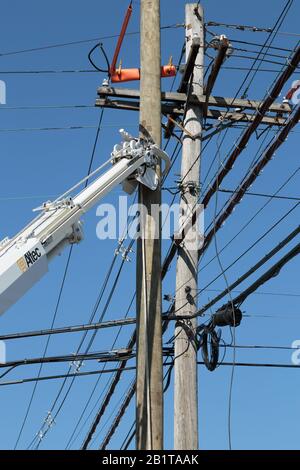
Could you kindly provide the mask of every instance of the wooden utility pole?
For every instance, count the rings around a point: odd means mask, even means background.
[[[163,448],[163,377],[162,354],[161,285],[161,264],[160,215],[151,209],[160,207],[161,199],[161,192],[159,187],[156,191],[152,191],[140,184],[139,191],[139,201],[146,209],[146,214],[140,220],[142,238],[138,239],[137,248],[137,376],[136,401],[136,449],[158,450]],[[140,137],[151,138],[156,144],[161,145],[161,65],[160,42],[160,0],[141,0],[141,70],[140,93]],[[160,166],[156,169],[160,173]]]
[[[198,322],[194,319],[178,321],[175,329],[174,404],[174,448],[178,450],[187,449],[193,450],[198,448],[198,411],[197,388],[197,351],[192,337]],[[183,142],[181,174],[181,225],[190,214],[186,212],[187,206],[193,209],[197,203],[199,196],[201,140],[203,107],[192,103],[187,103],[187,108],[184,126],[187,131],[184,135]],[[197,292],[198,262],[197,245],[188,237],[188,242],[184,241],[178,248],[178,255],[176,277],[176,287],[175,310],[177,316],[196,313],[197,307],[194,297]],[[186,58],[188,59],[193,42],[200,41],[200,45],[195,62],[194,72],[191,78],[191,94],[203,95],[204,36],[203,10],[200,4],[186,4]],[[199,136],[194,139],[189,136]]]

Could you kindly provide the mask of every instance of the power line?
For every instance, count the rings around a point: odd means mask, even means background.
[[[212,27],[220,27],[220,26],[229,28],[233,29],[237,29],[241,31],[261,32],[266,33],[272,33],[273,29],[271,28],[260,28],[255,26],[243,25],[231,24],[223,23],[212,21],[205,23],[205,26]]]
[[[274,363],[251,363],[239,362],[235,362],[235,367],[254,367],[261,368],[259,367],[266,368],[284,368],[295,369],[299,369],[299,365],[290,364]],[[231,362],[223,362],[217,365],[220,366],[228,366],[232,367],[233,363]],[[205,365],[205,363],[201,361],[198,361],[198,365]]]
[[[223,67],[222,65],[222,70],[227,70],[244,71],[251,71],[252,69],[252,68],[244,66],[228,66],[224,65]],[[266,69],[260,68],[259,72],[270,73],[275,73],[277,74],[281,72],[281,70],[275,69]]]
[[[291,181],[300,170],[300,165],[292,173],[280,186],[273,194],[254,214],[234,235],[223,247],[220,251],[221,252],[228,248],[235,239],[249,226],[258,215],[262,212],[279,192]],[[279,219],[278,219],[276,223],[271,226],[270,231],[289,215],[292,211],[298,207],[298,202],[294,206]],[[210,264],[214,261],[215,257],[214,255],[206,264],[202,266],[202,269],[206,268]],[[258,239],[264,238],[264,235]],[[256,241],[255,243],[252,245],[256,245]],[[267,231],[265,234],[269,233]],[[200,261],[201,263],[201,258]]]
[[[268,292],[255,291],[257,292],[253,293],[254,295],[275,296],[289,297],[293,297],[297,298],[300,297],[300,294],[283,292],[272,292],[266,291]],[[221,290],[219,289],[207,289],[203,288],[205,289],[200,290],[200,292],[208,291],[213,292],[221,292]],[[233,293],[240,293],[244,291],[238,290],[232,290]]]
[[[60,70],[4,70],[0,71],[0,74],[5,75],[38,75],[61,74],[81,74],[100,73],[95,70],[87,70],[81,69],[75,70],[77,69]],[[230,70],[247,71],[252,70],[250,67],[240,66],[222,66],[222,70]],[[260,68],[260,72],[266,72],[279,73],[281,70],[273,69],[264,69]],[[249,58],[251,57],[233,55],[232,58],[242,58],[254,60],[254,58]],[[285,65],[284,63],[280,63],[271,61],[264,60],[263,62],[272,63],[275,65]],[[248,52],[254,52],[253,50]]]
[[[67,376],[70,377],[77,376],[75,377],[80,377],[96,375],[102,373],[110,374],[118,370],[114,368],[112,369],[107,369],[104,371],[94,370],[96,371],[83,372],[79,372],[68,375],[63,374],[46,376],[34,377],[11,381],[0,382],[0,386],[5,386],[18,385],[35,381],[40,381],[55,380],[63,378]],[[270,363],[244,363],[236,362],[235,365],[237,367],[255,367],[278,368],[282,368],[299,369],[299,365],[290,364]],[[232,366],[232,362],[222,362],[219,366]],[[133,371],[137,369],[133,366],[131,367],[126,367],[123,371]],[[198,361],[198,365],[205,365],[203,361]],[[169,366],[174,363],[168,363],[165,365]]]
[[[31,409],[36,392],[38,384],[39,379],[41,375],[43,365],[41,362],[38,372],[37,380],[35,382],[26,410],[15,444],[14,449],[15,451],[20,440],[25,426]],[[61,300],[64,287],[66,281],[67,273],[69,268],[72,252],[73,244],[69,250],[69,251],[67,260],[64,271],[63,277],[60,288],[52,320],[51,325],[51,329],[54,326]],[[50,340],[50,336],[48,336],[44,349],[43,356],[44,357],[46,356],[49,345]]]
[[[282,196],[273,196],[270,194],[262,193],[258,193],[246,191],[245,194],[245,196],[254,196],[267,198],[271,198],[280,200],[299,201],[300,201],[300,197]],[[219,192],[234,194],[238,191],[236,190],[231,190],[227,189],[219,188]]]
[[[253,57],[244,55],[234,54],[236,53],[232,54],[231,58],[243,59],[250,60],[256,60],[256,57]],[[262,63],[268,63],[270,64],[283,66],[286,64],[284,63],[268,59],[260,59]],[[300,68],[297,65],[296,70]]]
[[[274,223],[263,235],[256,240],[240,255],[229,265],[224,269],[224,273],[233,266],[248,253],[264,238],[277,226],[284,221],[286,217],[292,213],[299,205],[299,203],[297,203]],[[202,311],[202,315],[206,311],[225,295],[227,294],[227,290],[223,291],[216,289],[209,289],[209,286],[213,284],[216,280],[220,278],[222,274],[218,274],[217,276],[196,293],[193,297],[194,300],[201,292],[209,291],[222,292],[221,297],[218,296],[210,301],[209,303],[200,309]],[[255,292],[256,295],[274,295],[299,296],[298,294],[279,293],[263,292]],[[170,309],[171,313],[165,317],[169,316],[169,319],[171,319],[175,312],[176,314],[175,307],[174,301]],[[231,286],[231,292],[236,292],[240,293],[242,291],[233,291],[233,286]],[[221,250],[220,249],[219,253],[224,250],[227,245]],[[208,265],[214,258],[207,263]],[[280,245],[277,245],[276,249]]]
[[[78,428],[80,423],[81,422],[88,407],[96,390],[98,384],[101,378],[101,374],[97,380],[89,397],[84,406],[80,416],[70,437],[67,443],[66,448],[67,449],[72,445],[73,439]],[[122,331],[123,325],[119,328],[119,330],[114,340],[112,345],[112,349],[114,348]],[[132,307],[133,303],[135,299],[135,294],[134,294],[128,306],[125,317],[126,319]],[[97,401],[93,408],[90,412],[87,418],[84,423],[84,426],[97,406],[98,401]],[[99,399],[100,400],[103,395],[104,395],[106,387],[108,387],[111,382],[107,382],[105,389],[104,387],[103,389]],[[83,427],[83,425],[76,437],[76,440],[79,435]],[[105,363],[104,368],[106,368],[106,364]]]
[[[84,44],[93,42],[97,41],[101,41],[118,38],[120,34],[116,34],[112,35],[108,35],[100,37],[96,37],[82,40],[72,41],[67,42],[63,43],[52,44],[38,47],[23,49],[19,50],[0,53],[0,57],[8,56],[26,53],[46,50],[49,49],[59,48],[69,46]],[[185,26],[182,24],[173,24],[169,25],[161,26],[160,30],[174,29]],[[137,31],[134,31],[132,32],[127,32],[125,36],[130,36],[137,35],[141,32]]]
[[[135,390],[136,383],[133,381],[130,387],[127,392],[126,396],[121,405],[117,414],[114,419],[112,424],[108,432],[99,447],[100,450],[105,450],[121,421],[133,397]],[[121,446],[121,449],[126,450],[130,444],[136,433],[136,423],[134,422],[130,429]],[[165,382],[163,393],[165,394],[169,387],[170,383],[171,375],[174,365],[174,360],[169,366],[168,370],[165,374],[163,379]],[[174,348],[169,348],[170,352],[174,353]],[[166,366],[165,362],[163,365]],[[127,438],[128,440],[126,444]]]
[[[86,109],[84,108],[93,109],[97,109],[94,105],[86,104],[75,104],[67,105],[69,104],[64,104],[62,105],[38,105],[10,106],[0,106],[0,111],[7,110],[30,110],[51,109],[70,109],[81,108]]]
[[[100,450],[105,450],[112,437],[116,430],[120,422],[123,417],[128,406],[136,390],[136,381],[134,380],[131,384],[129,389],[125,396],[125,397],[114,420],[112,425],[110,428],[108,433],[105,438],[102,442],[99,447]]]
[[[281,216],[258,238],[245,250],[227,267],[225,271],[226,271],[232,267],[248,253],[263,239],[269,234],[293,212],[299,205],[297,202],[292,208],[287,211]],[[280,192],[292,179],[299,171],[300,167],[298,167],[284,182],[276,191],[270,198],[267,202],[262,205],[255,213],[241,228],[219,251],[220,253],[224,251],[250,224],[262,211],[273,199],[272,198]],[[199,294],[207,290],[214,290],[207,288],[214,283],[221,276],[219,274],[203,288],[199,290]],[[217,258],[215,254],[205,265],[202,266],[202,271]],[[201,263],[201,257],[199,261]]]
[[[99,362],[110,362],[126,360],[130,359],[135,357],[135,352],[131,349],[127,349],[122,349],[116,350],[88,353],[74,354],[55,356],[46,356],[36,358],[32,358],[10,361],[4,363],[0,363],[0,368],[6,368],[22,366],[29,365],[50,363],[69,362],[73,363],[75,361],[80,362],[84,360],[96,360]]]
[[[61,69],[53,70],[46,69],[44,70],[0,70],[0,74],[5,75],[24,75],[32,75],[51,74],[55,74],[84,73],[98,73],[97,70],[74,69],[64,69],[66,70]]]
[[[81,448],[86,450],[104,413],[115,391],[117,385],[120,379],[121,373],[122,375],[122,370],[125,364],[124,365],[124,361],[120,366],[113,379],[110,388],[105,397],[86,436],[84,440]],[[174,149],[172,154],[171,159],[172,164],[169,170],[169,174],[179,154],[181,147],[178,145],[182,142],[177,142]],[[136,329],[132,335],[129,341],[128,346],[133,347],[136,341]],[[164,149],[165,151],[170,141],[170,137],[166,143]],[[180,57],[182,58],[185,49],[182,48]],[[174,78],[171,87],[171,91],[175,83],[175,78]]]
[[[272,30],[262,46],[261,45],[261,49],[253,63],[243,82],[238,91],[238,93],[240,92],[247,79],[253,71],[253,74],[242,95],[242,97],[246,97],[249,89],[257,73],[261,67],[262,61],[266,54],[268,50],[272,47],[272,43],[277,34],[280,27],[292,4],[293,0],[288,0],[284,8],[280,14]],[[253,70],[256,63],[259,59],[263,53],[263,56],[259,63],[254,71]],[[235,143],[232,149],[233,153],[237,150],[238,147]],[[222,141],[222,145],[227,133],[226,131]],[[242,136],[246,136],[249,128],[246,131]],[[244,137],[240,137],[240,144],[242,141]],[[266,97],[270,97],[269,91]],[[214,161],[216,157],[215,157],[210,167],[211,168]],[[279,83],[277,78],[277,82],[274,81],[273,83]],[[276,86],[276,85],[273,89],[273,92]],[[259,118],[259,113],[257,113],[257,114]],[[282,74],[283,66],[281,72]],[[210,186],[211,189],[211,183]]]
[[[51,127],[44,127],[22,128],[0,128],[0,132],[18,132],[35,131],[33,132],[40,131],[53,131],[70,130],[91,129],[98,129],[98,127],[96,126],[85,126],[79,125],[81,126],[73,126]],[[117,125],[106,125],[102,127],[120,127]],[[134,124],[128,124],[127,127],[132,126],[136,127],[136,125]]]
[[[226,170],[227,160],[225,167],[220,171],[221,162],[219,158],[219,167],[216,179],[213,183],[216,183],[215,191],[216,193],[215,212],[213,226],[213,235],[215,243],[216,254],[221,271],[224,278],[228,294],[230,298],[230,303],[233,312],[234,310],[234,304],[232,299],[228,281],[222,265],[218,249],[216,232],[218,228],[218,224],[216,220],[216,216],[218,196],[218,192],[220,183],[226,174]],[[235,328],[233,330],[232,335],[233,347],[234,347],[232,368],[230,382],[228,405],[228,431],[229,449],[232,450],[231,427],[231,421],[232,399],[233,385],[236,357],[236,351],[235,344],[236,346]],[[255,120],[259,123],[260,118],[269,107],[266,102],[272,102],[272,93],[277,93],[278,95],[282,86],[280,83],[280,79],[284,82],[284,74],[283,74],[273,88],[271,93],[260,108],[254,119],[254,130],[257,128]],[[275,30],[275,37],[287,14],[294,0],[288,0],[273,29],[271,33],[271,36]],[[238,156],[242,149],[244,149],[251,135],[252,130],[250,126],[243,135],[236,149],[236,155]],[[247,96],[246,95],[262,62],[265,61],[265,55],[267,54],[268,48],[267,48],[262,59],[261,60],[245,90],[243,96]],[[235,151],[234,151],[229,158],[233,157],[232,164],[229,165],[229,169],[231,169],[236,158],[234,155]],[[209,196],[208,200],[204,202],[204,207],[206,207],[209,200]],[[217,154],[220,155],[220,148],[218,148]],[[235,327],[235,314],[234,316],[234,327]],[[255,64],[257,59],[253,58]],[[210,190],[209,189],[207,195],[209,195]],[[246,141],[242,139],[246,137]],[[247,138],[247,132],[249,133]],[[277,147],[275,147],[274,152]]]
[[[263,47],[263,45],[259,43],[247,41],[232,39],[230,39],[231,44],[232,43],[236,43],[241,44],[250,45],[258,47]],[[270,45],[269,48],[270,49],[282,51],[292,53],[293,51],[293,49],[288,48],[284,48]]]
[[[123,239],[119,241],[119,245],[117,250],[115,250],[113,258],[108,272],[99,294],[90,319],[90,323],[92,322],[96,314],[101,301],[108,283],[111,273],[119,252],[120,246],[122,245],[129,228],[128,226],[127,231],[124,235]],[[122,261],[117,274],[114,281],[107,300],[99,320],[99,322],[102,322],[105,315],[110,304],[113,295],[117,286],[126,258],[127,253],[131,250],[134,240],[132,240],[129,245],[122,257]],[[70,392],[76,378],[75,376],[74,376],[59,406],[55,414],[54,418],[56,418],[60,412]],[[57,394],[54,403],[52,404],[51,411],[51,414],[56,405],[66,383],[66,378],[65,378]],[[93,343],[97,333],[95,330],[84,352],[87,353]],[[46,435],[50,428],[48,427],[44,432],[43,430],[44,424],[39,432],[42,432],[43,437]],[[82,345],[86,336],[87,332],[85,332],[83,337],[77,350],[77,353]],[[38,441],[37,448],[38,448],[40,444],[41,440]],[[29,447],[31,446],[36,438],[34,438]],[[69,368],[70,373],[71,368]]]
[[[268,92],[266,98],[255,115],[254,120],[246,129],[239,140],[238,144],[234,144],[234,149],[224,164],[222,164],[222,169],[217,175],[212,184],[210,184],[207,192],[201,202],[201,207],[206,208],[211,198],[216,191],[217,188],[232,168],[236,160],[245,148],[249,141],[251,136],[256,130],[268,109],[280,92],[283,86],[294,71],[300,60],[300,46],[297,50],[289,64],[277,80],[270,93]],[[183,240],[190,227],[195,223],[200,208],[195,208],[189,222],[183,228],[180,234],[177,235],[170,248],[162,268],[163,273],[167,272],[169,266],[177,251],[177,247]],[[285,134],[287,130],[289,131],[297,124],[298,114],[296,114],[296,119],[292,118],[280,134],[279,139]],[[212,230],[208,235],[205,242],[205,249],[208,245],[207,240],[211,240],[213,236]],[[199,252],[199,256],[203,250],[203,247]],[[228,130],[227,128],[222,144]],[[235,197],[238,198],[238,193]]]
[[[274,30],[271,28],[261,28],[254,26],[241,25],[222,23],[211,21],[207,23],[206,22],[206,26],[212,27],[216,26],[217,27],[221,26],[242,31],[261,32],[266,33],[270,33]],[[289,32],[278,31],[277,34],[280,35],[294,36],[299,37],[300,35],[299,33]]]
[[[294,239],[300,232],[300,224],[286,237],[270,251],[245,273],[240,277],[233,283],[224,290],[216,297],[211,301],[203,307],[202,312],[203,313],[217,302],[236,287],[243,282],[274,256],[284,247]]]
[[[0,382],[0,386],[7,386],[25,384],[23,383],[37,382],[50,380],[54,380],[66,378],[79,377],[103,374],[109,374],[117,371],[119,369],[113,368],[112,369],[98,370],[86,372],[79,372],[66,374],[62,374],[45,376],[40,376],[21,379],[17,380],[9,381],[4,381]],[[133,366],[124,368],[124,371],[133,371],[137,369]]]
[[[234,59],[241,59],[252,60],[256,60],[256,57],[253,57],[245,55],[236,54],[232,54],[231,58]],[[277,62],[276,60],[264,59],[259,59],[262,60],[260,61],[268,64],[279,65],[283,66],[286,65],[285,62]],[[300,68],[297,65],[296,70]],[[251,52],[253,51],[248,51]]]
[[[229,308],[232,302],[233,306],[240,307],[249,295],[253,294],[257,289],[268,281],[272,278],[278,275],[282,268],[295,257],[300,253],[300,243],[299,243],[289,251],[270,268],[253,283],[236,297],[229,302]],[[181,314],[180,319],[191,318],[198,316],[202,316],[205,311],[211,306],[211,302],[215,303],[216,302],[211,301],[208,305],[209,307],[205,307],[199,310],[196,314],[192,315],[190,314],[186,316]],[[231,286],[227,286],[229,287],[224,291],[222,291],[222,294],[228,294],[231,290]],[[166,316],[170,319],[177,319],[176,315],[173,314]]]
[[[108,322],[92,323],[84,325],[67,326],[58,328],[54,328],[24,332],[13,333],[0,336],[0,340],[5,341],[24,338],[44,336],[45,335],[53,335],[58,334],[73,333],[83,331],[88,331],[92,330],[109,328],[114,327],[135,324],[137,319],[133,318],[123,318],[125,319],[106,321]]]
[[[125,258],[123,258],[112,287],[105,305],[100,317],[99,322],[102,322],[110,303],[120,277],[121,272],[125,262]],[[76,380],[76,376],[74,376],[71,381],[69,386],[56,412],[55,411],[54,419],[58,416],[70,392],[75,380]],[[106,282],[102,287],[101,291],[93,310],[92,316],[91,318],[93,319],[97,311],[106,287]],[[61,386],[51,407],[51,413],[53,412],[60,396],[61,396],[62,392],[67,380],[67,376],[63,382]],[[98,330],[95,330],[86,348],[85,349],[85,353],[87,353],[92,345]],[[82,345],[86,336],[87,332],[85,332],[83,337],[77,350],[77,353]],[[43,439],[48,432],[50,428],[48,426],[43,433]],[[40,439],[37,446],[37,449],[42,441]],[[116,258],[116,252],[112,264]],[[71,368],[70,366],[69,371],[70,373]],[[107,283],[109,278],[107,277]]]
[[[234,47],[233,54],[230,55],[231,59],[233,57],[240,57],[235,55],[235,51],[242,52],[257,54],[260,52],[252,49],[240,47]],[[278,58],[284,59],[286,62],[287,57],[286,55],[271,53],[273,52],[266,52],[265,51],[264,56]],[[286,50],[290,53],[294,52],[292,51],[294,50],[288,49]],[[280,63],[281,66],[285,65],[285,63]],[[267,49],[269,50],[272,48],[271,47]],[[260,59],[263,61],[264,61],[264,59]],[[247,56],[243,56],[241,57],[245,57]]]
[[[298,122],[300,118],[300,105],[292,117],[291,117],[286,125],[276,137],[274,141],[264,153],[262,157],[250,172],[238,188],[237,191],[229,201],[223,212],[219,215],[214,226],[207,235],[203,247],[199,251],[199,256],[208,247],[214,236],[215,230],[219,230],[220,228],[232,212],[234,208],[241,200],[246,191],[248,190],[251,185],[261,173],[263,169],[269,162],[272,158],[275,152],[285,141],[290,131]],[[210,198],[212,193],[210,191],[206,194]],[[217,187],[214,186],[213,193]],[[207,196],[203,199],[207,201]]]
[[[61,301],[62,295],[64,288],[73,250],[73,244],[69,250],[68,256],[64,271],[63,278],[61,283],[57,300],[52,321],[50,329],[51,327],[51,330],[54,326]],[[14,449],[16,449],[21,437],[30,412],[31,408],[37,388],[38,381],[36,381],[29,401],[23,421],[15,444]],[[88,170],[87,174],[91,174],[90,173],[94,159],[96,149],[100,133],[100,131],[104,114],[104,109],[102,109],[99,118],[97,130],[90,159],[89,161]],[[43,355],[44,357],[46,356],[51,336],[49,335],[46,342]],[[41,374],[43,365],[41,362],[38,374],[38,378]],[[88,180],[85,181],[85,187],[87,186]]]
[[[244,291],[236,297],[235,297],[233,301],[235,306],[237,304],[241,305],[251,293],[253,293],[259,287],[264,284],[273,277],[277,276],[282,268],[290,261],[300,253],[300,242],[268,270],[261,276],[251,285]]]
[[[88,444],[89,443],[102,416],[114,392],[116,386],[119,380],[119,377],[117,373],[114,381],[109,392],[108,393],[106,398],[103,403],[87,436],[82,446],[82,449],[86,449]],[[136,339],[135,335],[135,331],[129,343],[134,344]],[[173,161],[174,154],[175,153],[178,146],[178,142],[173,153],[172,162],[174,165],[174,159]],[[133,393],[133,390],[131,390],[131,393]],[[177,156],[178,154],[180,152],[177,152]],[[168,144],[169,140],[168,141],[166,145]],[[120,371],[121,373],[121,369],[120,367]],[[122,412],[122,410],[119,411]]]
[[[82,450],[87,450],[89,442],[90,442],[99,423],[112,397],[119,382],[122,373],[126,367],[126,361],[122,361],[119,367],[115,372],[115,375],[112,380],[110,388],[107,393],[88,432],[85,438],[81,447]],[[134,331],[127,345],[130,350],[135,345],[136,339],[136,331]]]
[[[297,350],[300,349],[295,347],[289,346],[285,346],[267,345],[236,345],[235,347],[238,349],[258,349],[277,350]],[[226,344],[224,345],[220,344],[220,347],[226,347],[231,348],[234,347],[230,344]]]
[[[209,201],[215,192],[217,187],[223,180],[232,168],[237,158],[245,148],[250,139],[251,135],[255,132],[263,117],[282,89],[287,80],[288,80],[294,71],[300,60],[300,47],[299,47],[283,73],[276,82],[273,88],[269,93],[257,112],[253,121],[246,130],[237,144],[235,144],[235,149],[231,154],[220,172],[210,187],[210,188],[202,200],[202,204],[207,207]]]

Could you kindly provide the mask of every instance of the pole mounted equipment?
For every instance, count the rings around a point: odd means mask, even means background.
[[[30,289],[48,270],[48,262],[60,253],[65,247],[71,244],[77,244],[83,240],[83,232],[81,219],[82,215],[91,209],[94,205],[119,184],[123,184],[125,190],[130,192],[133,185],[142,184],[152,191],[158,187],[160,180],[155,171],[158,162],[162,160],[166,163],[164,172],[168,170],[170,164],[167,154],[151,141],[132,137],[121,129],[121,134],[124,139],[121,144],[115,145],[109,160],[54,201],[47,201],[34,211],[40,211],[39,215],[15,236],[10,240],[7,236],[0,244],[0,315],[4,312]],[[87,187],[74,196],[70,196],[84,181],[99,173],[102,168],[111,162],[112,167],[92,181]]]
[[[119,66],[117,68],[117,63],[122,44],[124,39],[131,16],[133,11],[132,2],[130,2],[129,6],[128,6],[117,43],[112,62],[109,71],[110,79],[112,83],[117,83],[140,80],[141,76],[140,68],[136,68],[122,69],[122,61],[119,62]],[[161,78],[174,77],[176,74],[176,68],[172,62],[172,57],[170,57],[169,64],[161,66]]]

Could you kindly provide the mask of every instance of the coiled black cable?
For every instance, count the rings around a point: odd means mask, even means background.
[[[219,352],[221,337],[221,329],[216,330],[216,327],[223,327],[227,326],[236,327],[240,325],[242,318],[242,313],[236,304],[232,307],[231,301],[229,303],[218,309],[216,313],[212,315],[210,322],[207,324],[202,324],[197,327],[195,336],[196,340],[197,350],[201,349],[203,360],[206,367],[209,371],[214,371],[218,365],[219,359]]]
[[[219,345],[221,337],[221,330],[216,331],[212,322],[207,325],[202,324],[197,328],[196,333],[198,349],[202,348],[201,349],[203,360],[206,367],[209,371],[214,371],[218,365],[219,355]]]
[[[110,75],[110,64],[107,55],[105,51],[102,43],[97,43],[90,51],[89,50],[88,59],[91,64],[94,68],[100,72],[103,72],[108,74],[109,77]],[[107,69],[103,69],[97,66],[94,62],[92,58],[92,54],[94,53],[94,51],[99,47],[105,59],[107,65]]]

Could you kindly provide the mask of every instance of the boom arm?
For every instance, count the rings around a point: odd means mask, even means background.
[[[82,225],[80,220],[82,215],[89,210],[102,198],[119,184],[123,183],[124,189],[132,191],[139,181],[154,191],[159,183],[155,168],[159,159],[165,159],[166,167],[170,164],[167,155],[154,144],[140,139],[135,139],[125,132],[121,131],[124,141],[121,145],[116,145],[111,155],[111,162],[113,166],[106,172],[97,178],[73,198],[69,195],[80,183],[63,195],[69,197],[63,197],[52,202],[45,202],[41,208],[41,214],[30,223],[12,239],[5,238],[0,244],[0,315],[4,312],[30,289],[48,270],[48,262],[61,252],[66,245],[78,243],[83,239]],[[89,177],[97,173],[98,169]]]

